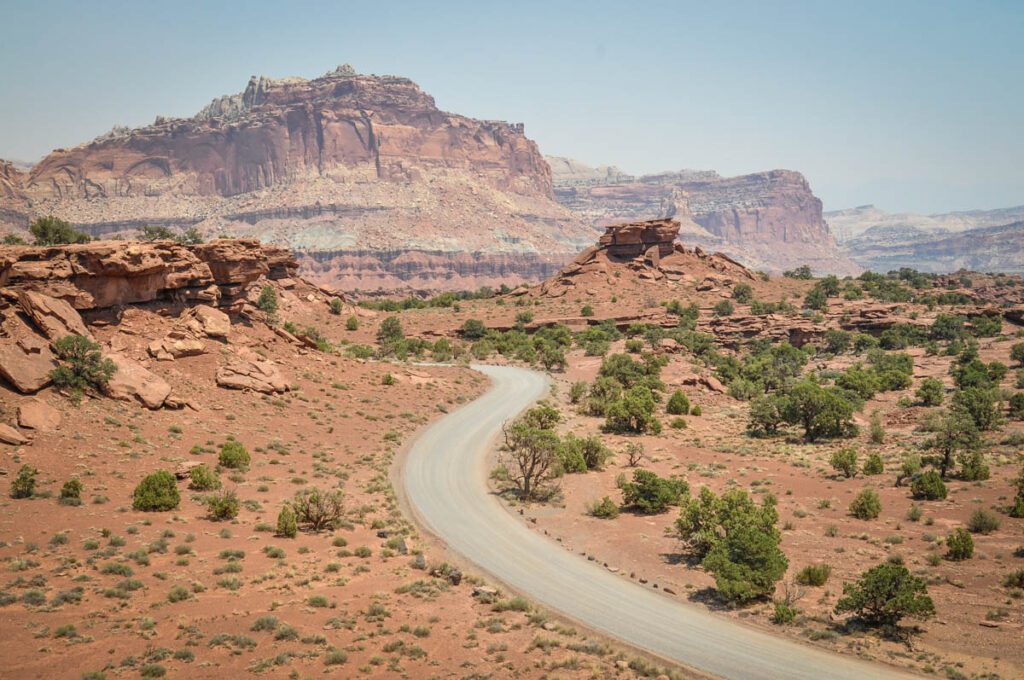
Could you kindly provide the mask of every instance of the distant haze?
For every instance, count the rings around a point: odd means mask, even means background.
[[[219,95],[242,91],[250,75],[314,77],[346,61],[362,72],[407,75],[435,97],[440,108],[470,116],[523,122],[544,153],[575,158],[591,165],[615,165],[632,175],[685,168],[713,169],[726,176],[782,167],[803,172],[829,210],[870,203],[886,210],[931,213],[1024,204],[1024,40],[1024,3],[1017,1],[784,2],[439,2],[339,3],[333,2],[141,3],[116,0],[88,3],[45,1],[4,4],[0,31],[0,157],[33,162],[55,148],[83,143],[119,124],[146,125],[158,115],[189,117]]]

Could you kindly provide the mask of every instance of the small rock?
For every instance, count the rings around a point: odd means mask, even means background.
[[[489,602],[494,600],[498,597],[498,592],[496,588],[485,586],[475,586],[472,593],[473,597],[481,599]]]
[[[426,561],[424,555],[421,553],[415,556],[412,565],[413,568],[419,570],[426,570]]]
[[[0,424],[0,442],[15,446],[27,444],[29,440],[14,428],[4,424]]]
[[[551,632],[557,630],[557,625],[551,621],[543,623],[542,628],[546,631]]]

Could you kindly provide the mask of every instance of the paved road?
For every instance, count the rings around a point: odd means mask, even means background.
[[[420,522],[457,552],[517,592],[612,637],[709,674],[735,679],[821,679],[916,678],[881,665],[838,655],[780,638],[714,615],[695,605],[675,600],[612,573],[531,530],[502,506],[487,489],[488,457],[502,424],[547,392],[547,378],[540,373],[512,367],[473,366],[493,380],[491,391],[432,425],[412,444],[402,474],[407,500]]]

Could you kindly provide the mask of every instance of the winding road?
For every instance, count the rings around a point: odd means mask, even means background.
[[[712,675],[740,679],[849,679],[918,677],[882,665],[835,654],[769,634],[710,613],[695,605],[678,601],[614,574],[531,530],[508,511],[488,489],[489,455],[502,425],[545,394],[549,385],[545,375],[516,367],[473,366],[493,381],[489,392],[443,418],[423,432],[411,446],[400,474],[407,501],[419,522],[457,552],[508,587],[595,630],[666,659]]]

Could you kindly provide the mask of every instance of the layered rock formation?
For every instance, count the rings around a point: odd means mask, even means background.
[[[804,264],[823,272],[856,273],[859,269],[838,250],[823,218],[821,201],[813,194],[805,178],[795,171],[777,170],[725,179],[710,171],[684,171],[639,177],[619,176],[608,182],[594,181],[592,172],[581,170],[575,177],[562,175],[555,187],[556,198],[562,204],[596,224],[602,225],[617,221],[671,217],[681,221],[681,237],[685,242],[720,250],[752,267],[776,272]]]
[[[23,228],[33,216],[56,214],[95,236],[131,235],[147,223],[178,229],[195,226],[207,236],[224,233],[282,244],[301,252],[304,264],[363,252],[371,285],[361,281],[359,271],[347,271],[341,282],[353,287],[413,282],[417,288],[443,288],[452,283],[435,275],[454,255],[470,255],[477,266],[455,280],[459,287],[496,279],[535,278],[538,258],[565,261],[593,237],[589,227],[553,201],[550,169],[520,124],[472,119],[438,110],[432,98],[407,78],[358,75],[348,66],[312,80],[252,78],[242,94],[218,98],[192,119],[157,119],[153,125],[138,129],[119,128],[81,147],[55,150],[24,175],[8,163],[0,169],[0,207],[4,223]],[[394,252],[412,255],[396,267]],[[512,262],[512,276],[498,268]]]
[[[179,302],[194,301],[229,304],[238,298],[245,286],[264,276],[276,280],[294,275],[298,264],[287,250],[249,240],[217,240],[206,244],[187,246],[167,241],[147,243],[97,242],[86,244],[48,247],[0,246],[0,301],[18,302],[39,326],[50,326],[46,319],[54,315],[54,310],[34,302],[41,296],[58,301],[62,305],[79,310],[103,309],[127,304],[162,300]]]
[[[906,267],[933,273],[945,273],[965,269],[979,271],[1017,273],[1024,272],[1024,206],[992,210],[982,210],[926,215],[908,213],[892,214],[869,205],[825,214],[826,218],[839,239],[840,248],[863,268],[884,272]]]

